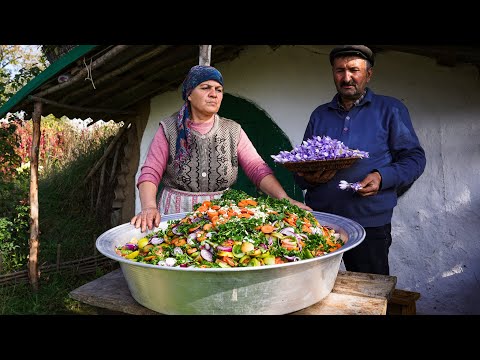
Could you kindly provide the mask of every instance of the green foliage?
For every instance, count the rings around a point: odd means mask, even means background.
[[[9,98],[34,77],[46,68],[46,58],[39,50],[38,46],[34,45],[0,45],[0,106],[4,104]]]
[[[29,212],[28,197],[29,175],[27,171],[19,169],[14,177],[0,179],[0,255],[2,258],[2,265],[0,273],[7,273],[18,270],[25,266],[28,252],[29,226]]]
[[[49,62],[52,63],[56,61],[59,58],[67,53],[75,47],[78,45],[52,45],[48,44],[50,45],[41,45],[41,50],[44,55]]]
[[[28,232],[29,228],[29,207],[26,205],[19,205],[14,209],[17,211],[17,215],[12,221],[7,218],[0,218],[0,256],[2,256],[2,264],[3,272],[8,273],[22,269],[26,263],[28,251],[28,244],[29,236]]]
[[[18,121],[13,120],[6,123],[0,123],[0,173],[2,176],[2,178],[12,178],[15,174],[16,170],[21,164],[21,159],[20,155],[16,151],[20,144],[20,138],[17,132],[18,125]]]

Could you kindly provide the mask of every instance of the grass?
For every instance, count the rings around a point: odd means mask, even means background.
[[[39,205],[40,209],[39,224],[41,231],[41,247],[40,258],[42,262],[56,263],[58,244],[60,244],[60,261],[66,261],[94,255],[95,238],[107,229],[90,209],[90,190],[82,183],[85,176],[103,151],[97,151],[80,158],[60,172],[51,175],[39,183]]]
[[[59,273],[41,277],[40,282],[39,291],[35,294],[31,289],[30,284],[25,283],[0,287],[0,315],[94,315],[98,313],[94,308],[74,300],[69,297],[69,292],[82,285],[102,275],[103,271],[98,271],[97,273],[88,275],[76,276],[72,274]]]

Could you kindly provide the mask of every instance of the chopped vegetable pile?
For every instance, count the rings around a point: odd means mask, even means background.
[[[194,210],[181,219],[169,220],[165,229],[160,229],[138,240],[134,238],[128,243],[115,249],[117,254],[132,261],[162,266],[209,268],[223,268],[272,265],[318,257],[336,250],[345,244],[334,230],[320,224],[312,213],[301,209],[285,199],[280,200],[269,197],[254,198],[242,191],[230,189],[225,192],[220,199],[205,202],[194,205]]]
[[[296,147],[290,151],[282,151],[277,155],[271,155],[275,162],[281,163],[290,162],[296,162],[318,160],[330,160],[355,157],[362,158],[368,158],[370,153],[363,151],[349,148],[342,142],[336,139],[332,139],[328,136],[314,136],[313,138],[303,141],[301,145]]]

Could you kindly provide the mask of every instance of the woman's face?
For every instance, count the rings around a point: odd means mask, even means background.
[[[223,98],[223,86],[215,80],[207,80],[207,81],[200,83],[197,87],[196,86],[188,97],[192,111],[201,113],[205,115],[212,115],[218,112]]]

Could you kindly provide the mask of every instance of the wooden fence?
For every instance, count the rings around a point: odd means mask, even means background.
[[[47,274],[59,272],[65,273],[70,272],[76,275],[82,275],[91,273],[95,273],[99,269],[108,269],[112,270],[118,266],[118,262],[99,254],[90,257],[66,262],[43,266],[39,266],[40,278],[41,278],[43,274]],[[0,275],[0,285],[11,285],[24,282],[28,282],[28,270],[25,270],[3,275]]]

